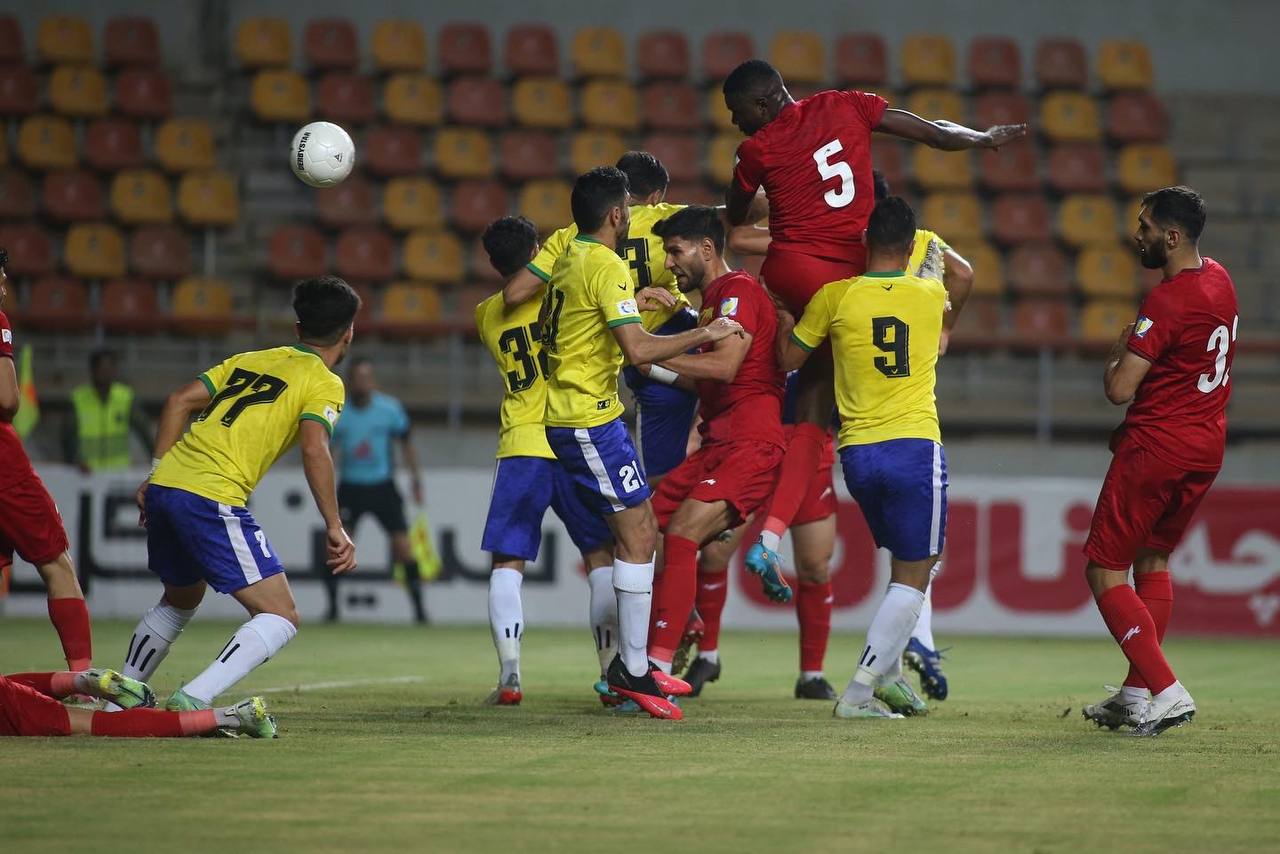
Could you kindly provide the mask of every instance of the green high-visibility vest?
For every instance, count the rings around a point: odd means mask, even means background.
[[[91,384],[75,387],[71,396],[76,416],[80,457],[95,472],[127,469],[130,464],[129,443],[130,414],[133,404],[134,392],[130,387],[121,383],[113,383],[104,402]]]

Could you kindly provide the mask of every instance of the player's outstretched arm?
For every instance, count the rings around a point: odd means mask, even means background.
[[[976,148],[998,148],[1006,143],[1025,136],[1027,132],[1027,124],[995,125],[982,132],[947,120],[930,121],[905,110],[889,109],[884,112],[876,131],[923,143],[935,148],[952,151]]]
[[[802,366],[808,358],[814,347],[809,346],[802,342],[794,333],[796,322],[795,317],[785,310],[779,309],[778,314],[778,325],[776,334],[775,353],[779,369],[788,372],[795,370]]]
[[[139,525],[145,525],[145,493],[151,477],[164,454],[177,443],[186,429],[193,414],[204,409],[213,399],[204,381],[197,379],[172,392],[167,398],[161,413],[157,427],[155,443],[152,450],[153,462],[151,472],[138,488],[136,499],[140,512]]]
[[[722,317],[706,325],[674,335],[656,336],[645,331],[639,323],[626,323],[610,328],[629,363],[636,365],[664,361],[692,349],[716,342],[733,335],[744,335],[741,325],[731,319]]]
[[[943,279],[948,296],[948,306],[944,314],[942,334],[940,340],[939,355],[945,355],[948,347],[950,335],[971,292],[974,279],[974,270],[967,260],[949,247],[945,252],[945,265]]]
[[[299,443],[302,455],[304,473],[317,508],[325,522],[327,534],[328,565],[335,576],[355,569],[356,563],[354,545],[343,528],[340,517],[336,492],[334,467],[329,448],[329,434],[325,425],[311,419],[303,419],[299,427]]]
[[[11,422],[18,412],[20,405],[20,393],[14,360],[7,356],[0,356],[0,421]]]
[[[504,304],[509,307],[518,306],[535,297],[544,284],[543,280],[527,268],[522,268],[510,277],[502,289]]]
[[[1135,324],[1131,323],[1126,326],[1109,352],[1104,371],[1104,390],[1109,401],[1116,405],[1122,405],[1131,401],[1153,363],[1127,349],[1128,341]]]
[[[717,342],[714,349],[708,352],[693,354],[682,354],[663,361],[661,366],[693,381],[706,380],[728,383],[733,382],[750,349],[753,336],[745,332],[740,336],[730,336]]]

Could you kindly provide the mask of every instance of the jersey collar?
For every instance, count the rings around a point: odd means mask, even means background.
[[[306,345],[301,343],[292,345],[294,349],[320,358],[319,354],[314,350]]]
[[[599,245],[603,245],[602,242],[590,236],[578,234],[574,238],[574,240],[587,243],[591,243]]]
[[[894,271],[885,271],[867,272],[863,274],[864,277],[877,278],[882,278],[901,277],[906,275],[905,270],[898,270]]]

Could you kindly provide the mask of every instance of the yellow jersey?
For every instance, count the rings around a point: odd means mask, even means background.
[[[242,506],[273,462],[296,441],[301,420],[315,420],[331,434],[341,412],[345,395],[342,382],[312,349],[296,344],[234,355],[199,376],[213,398],[180,440],[165,453],[150,481],[154,484],[181,489],[227,505]]]
[[[941,236],[927,229],[918,229],[915,234],[913,250],[906,269],[906,274],[927,279],[934,279],[942,283],[945,273],[945,253],[950,247]]]
[[[621,416],[624,408],[618,397],[618,374],[625,357],[610,329],[617,326],[641,321],[627,264],[610,248],[587,236],[575,236],[555,263],[547,287],[542,310],[545,321],[542,339],[548,362],[545,426],[585,428],[602,425]]]
[[[522,456],[554,459],[554,454],[547,442],[543,422],[547,393],[545,377],[547,361],[540,339],[538,320],[541,298],[529,300],[518,306],[508,308],[504,305],[502,293],[498,292],[478,304],[475,311],[475,321],[481,339],[504,377],[505,389],[501,406],[501,424],[497,458]]]
[[[792,334],[793,341],[810,351],[830,336],[833,354],[837,406],[841,420],[839,447],[906,438],[928,439],[941,443],[941,438],[934,394],[940,333],[947,294],[940,281],[894,272],[871,273],[827,284],[812,298]]]
[[[636,290],[652,286],[666,289],[676,298],[675,306],[642,312],[641,319],[647,332],[654,332],[668,322],[676,313],[689,306],[688,299],[678,288],[674,275],[665,268],[665,253],[662,239],[652,233],[654,223],[669,217],[687,206],[663,202],[655,205],[636,205],[629,208],[631,218],[628,239],[624,242],[622,255],[629,267],[632,280]],[[576,225],[571,224],[551,234],[527,268],[544,281],[548,281],[555,263],[578,232]]]

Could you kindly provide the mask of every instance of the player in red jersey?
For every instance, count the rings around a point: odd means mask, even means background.
[[[20,395],[15,367],[12,329],[2,309],[7,295],[7,252],[0,247],[0,569],[10,566],[14,552],[36,567],[46,586],[48,597],[48,613],[60,639],[69,670],[82,671],[89,668],[93,656],[90,618],[69,551],[69,542],[55,503],[32,466],[12,422],[20,406]]]
[[[998,125],[981,132],[945,120],[929,121],[906,111],[891,109],[881,96],[857,91],[825,91],[797,102],[790,96],[779,73],[768,63],[755,59],[739,64],[722,85],[725,101],[734,123],[748,138],[741,144],[726,198],[727,217],[735,226],[746,222],[758,190],[763,189],[768,199],[771,242],[760,275],[793,315],[800,317],[811,296],[826,283],[859,275],[865,270],[865,248],[861,239],[874,203],[870,142],[872,132],[881,132],[946,150],[994,148],[1025,135],[1026,125]],[[795,434],[788,447],[762,535],[747,555],[747,568],[764,579],[766,592],[779,601],[789,601],[792,593],[783,578],[776,548],[807,492],[823,449],[834,404],[830,355],[810,360],[801,371]]]
[[[1112,440],[1113,459],[1100,492],[1086,545],[1086,576],[1105,622],[1131,666],[1121,691],[1083,710],[1086,717],[1108,727],[1132,726],[1138,734],[1153,735],[1191,720],[1197,710],[1192,697],[1176,678],[1160,647],[1173,606],[1168,560],[1221,467],[1226,439],[1226,410],[1238,320],[1237,300],[1232,280],[1222,265],[1199,254],[1198,241],[1206,219],[1204,203],[1196,192],[1180,185],[1145,195],[1135,238],[1143,267],[1162,270],[1165,278],[1145,297],[1137,320],[1124,329],[1108,357],[1103,379],[1108,400],[1117,405],[1133,401]],[[1127,583],[1130,566],[1134,571],[1134,586]]]

